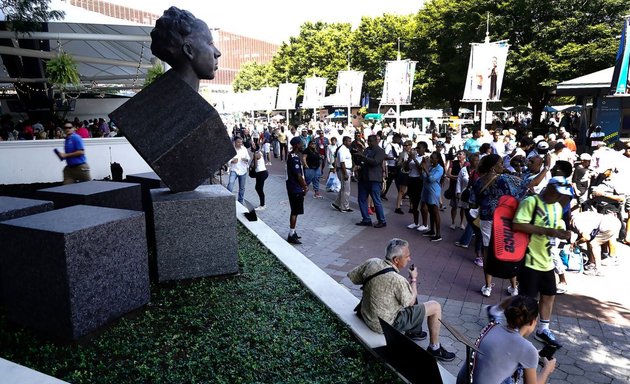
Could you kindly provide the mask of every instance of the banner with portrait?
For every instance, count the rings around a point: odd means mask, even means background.
[[[506,40],[487,44],[483,43],[473,43],[471,47],[471,51],[468,70],[464,92],[463,101],[479,101],[483,99],[490,101],[500,101],[500,95],[509,46]]]
[[[337,106],[345,106],[360,107],[361,95],[364,72],[360,71],[339,71],[338,76],[336,90],[336,98]]]
[[[381,104],[386,105],[400,105],[411,104],[411,98],[415,71],[416,61],[406,60],[399,60],[395,61],[387,61]]]
[[[324,100],[326,89],[327,78],[316,77],[305,78],[304,95],[302,104],[302,108],[319,108],[324,106]]]
[[[614,69],[611,85],[612,93],[618,96],[626,96],[630,95],[630,74],[629,76],[630,68],[630,17],[626,17],[622,30],[620,42],[616,57],[616,63]]]
[[[297,96],[298,84],[294,83],[283,83],[279,85],[277,99],[276,109],[281,110],[292,110],[296,108],[296,100]]]

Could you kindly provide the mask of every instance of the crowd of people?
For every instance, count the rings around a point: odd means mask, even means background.
[[[78,135],[83,138],[92,138],[115,137],[120,135],[119,131],[112,121],[107,122],[104,118],[96,118],[82,121],[76,117],[72,121],[58,121],[60,122],[47,121],[43,123],[39,120],[30,120],[30,119],[14,121],[10,115],[3,115],[0,119],[0,141],[31,140],[60,139],[65,139],[66,136],[64,128],[64,123],[69,122],[74,126]]]
[[[357,182],[360,219],[355,224],[373,228],[387,227],[384,205],[392,198],[391,208],[395,215],[410,215],[411,224],[400,228],[409,236],[422,235],[432,242],[442,241],[442,230],[462,231],[455,246],[473,250],[471,261],[484,269],[485,279],[479,292],[488,298],[492,295],[494,272],[489,265],[494,256],[496,245],[493,221],[502,196],[510,196],[518,201],[511,224],[513,231],[526,234],[528,239],[520,268],[511,275],[507,292],[513,300],[486,307],[488,317],[503,326],[488,333],[481,346],[491,345],[496,340],[533,335],[538,340],[556,349],[562,346],[549,327],[555,296],[569,290],[566,272],[568,267],[591,276],[604,276],[606,269],[618,265],[617,246],[619,242],[630,244],[630,235],[626,230],[630,208],[630,192],[623,181],[630,169],[630,144],[619,140],[609,147],[598,126],[589,130],[587,144],[579,150],[574,135],[562,126],[552,128],[547,133],[535,136],[531,132],[495,129],[473,131],[468,139],[459,135],[434,133],[410,137],[386,126],[342,127],[333,124],[289,129],[280,124],[276,127],[263,127],[258,137],[251,136],[246,127],[235,131],[236,136],[244,135],[257,155],[268,142],[269,151],[287,162],[287,191],[291,208],[288,242],[294,244],[302,243],[296,231],[297,217],[304,213],[304,197],[312,187],[314,199],[321,197],[320,188],[337,184],[337,195],[331,205],[334,210],[343,213],[353,213],[349,199],[351,182]],[[427,335],[421,328],[422,321],[427,317],[431,341],[428,349],[436,358],[448,361],[455,356],[440,346],[438,337],[441,312],[438,302],[417,303],[416,273],[411,267],[409,283],[397,273],[407,266],[410,256],[408,242],[394,238],[388,245],[385,260],[370,259],[348,274],[353,283],[364,285],[364,297],[360,311],[369,327],[380,332],[379,317],[414,339],[424,339]],[[521,362],[519,374],[529,382],[537,381],[531,342],[520,342],[526,365]],[[553,370],[555,361],[545,359],[545,367],[537,376],[544,381]],[[511,362],[495,374],[514,373],[517,367]],[[449,222],[442,225],[440,212],[448,209],[447,204],[450,208]],[[479,357],[477,373],[484,372],[484,358]],[[279,150],[284,143],[290,152]],[[395,200],[389,191],[396,188]]]

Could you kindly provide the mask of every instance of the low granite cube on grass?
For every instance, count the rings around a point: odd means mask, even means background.
[[[75,340],[93,331],[116,318],[147,303],[150,297],[144,213],[137,211],[80,205],[11,220],[0,223],[0,272],[2,279],[4,300],[8,310],[9,320],[56,338]]]
[[[233,274],[238,272],[238,262],[236,228],[236,213],[234,197],[226,188],[220,185],[203,185],[193,191],[173,193],[168,189],[152,189],[154,231],[156,242],[157,277],[159,282],[210,276]]]
[[[86,182],[78,183],[43,189],[36,192],[39,198],[53,201],[56,209],[63,208],[75,205],[88,205],[142,211],[141,188],[139,184],[118,182],[102,181],[90,181]]]

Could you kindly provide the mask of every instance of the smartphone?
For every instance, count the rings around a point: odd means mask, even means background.
[[[412,264],[409,269],[409,270],[413,271],[415,268],[415,264]]]
[[[542,350],[539,351],[539,355],[542,359],[542,357],[547,358],[547,360],[551,360],[553,357],[558,348],[549,345],[545,345]]]

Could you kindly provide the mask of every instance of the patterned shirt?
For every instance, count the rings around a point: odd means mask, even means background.
[[[371,279],[368,284],[363,286],[363,297],[361,309],[361,313],[365,322],[369,328],[378,333],[383,333],[378,319],[379,317],[391,325],[401,309],[409,305],[413,296],[410,284],[400,273],[391,272],[382,274]],[[389,261],[377,258],[373,258],[368,260],[348,273],[348,276],[353,283],[360,285],[369,277],[386,268],[392,267],[398,272],[397,268]]]
[[[500,174],[489,187],[482,191],[481,190],[488,181],[486,178],[479,178],[473,185],[470,195],[469,202],[479,206],[480,220],[492,220],[494,211],[497,207],[499,198],[504,195],[511,195],[520,201],[526,196],[528,190],[527,188],[528,182],[512,175]]]

